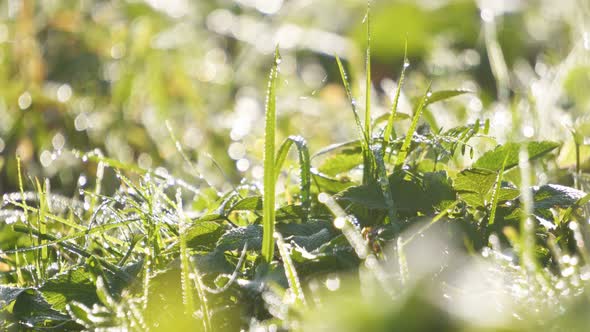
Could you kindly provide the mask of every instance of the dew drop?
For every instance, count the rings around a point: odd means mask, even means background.
[[[78,184],[80,187],[84,187],[87,183],[87,179],[86,176],[82,175],[81,175],[78,180]]]
[[[488,22],[492,22],[494,19],[494,13],[492,10],[484,8],[484,9],[481,10],[480,16],[483,21]]]
[[[344,217],[338,217],[334,219],[334,226],[338,229],[343,229],[346,223],[346,218]]]
[[[330,277],[326,279],[325,284],[329,291],[335,291],[339,289],[340,287],[340,278],[336,277]]]
[[[64,103],[68,101],[72,96],[72,89],[70,85],[68,84],[63,84],[58,88],[57,93],[57,98],[59,102]]]
[[[18,101],[18,105],[21,110],[24,110],[31,106],[32,102],[32,98],[31,94],[27,91],[25,92],[19,96]]]
[[[240,172],[244,172],[248,170],[250,166],[250,163],[248,159],[242,158],[243,159],[239,159],[236,163],[236,167]]]

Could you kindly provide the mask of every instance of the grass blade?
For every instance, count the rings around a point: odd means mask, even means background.
[[[530,167],[529,156],[526,145],[522,145],[519,155],[519,166],[521,174],[520,201],[522,208],[522,213],[520,217],[520,233],[521,255],[521,263],[526,272],[534,273],[537,268],[535,257],[535,245],[534,222],[531,216],[533,212],[534,203],[530,183],[530,177],[531,171]]]
[[[264,164],[264,184],[263,207],[263,231],[262,256],[267,263],[271,262],[274,255],[274,244],[275,202],[275,185],[276,181],[275,170],[275,140],[276,118],[276,88],[280,58],[279,50],[277,45],[275,53],[274,63],[270,72],[266,99],[265,122]]]
[[[277,246],[282,259],[283,260],[285,272],[289,286],[295,298],[295,302],[297,305],[304,306],[305,304],[305,299],[303,290],[293,262],[289,253],[286,245],[281,235],[278,232],[274,234],[277,241]]]
[[[385,155],[385,150],[389,145],[391,141],[392,135],[394,132],[393,124],[395,120],[397,113],[398,104],[401,92],[402,87],[404,82],[405,74],[406,69],[410,66],[407,57],[407,39],[405,43],[404,56],[404,61],[393,101],[391,111],[389,116],[388,121],[383,134],[383,138],[384,142],[382,148],[382,154]]]
[[[387,207],[389,222],[393,224],[396,219],[396,215],[397,213],[392,192],[387,174],[384,160],[384,156],[381,148],[377,144],[373,150],[376,162],[378,182],[380,188]]]
[[[431,94],[431,84],[428,85],[427,91],[424,96],[423,96],[417,109],[413,116],[412,122],[409,128],[404,141],[397,157],[396,162],[396,169],[400,170],[404,164],[412,141],[413,135],[417,128],[418,122],[423,111],[425,107],[428,103],[428,100]]]
[[[6,254],[10,254],[20,252],[25,252],[45,248],[49,246],[55,245],[59,245],[65,242],[93,234],[101,234],[113,229],[129,225],[139,220],[139,218],[132,218],[119,222],[115,223],[111,223],[98,226],[82,231],[69,235],[60,237],[50,241],[44,240],[46,241],[37,245],[26,247],[19,248],[11,250],[1,251],[0,252]],[[40,231],[40,238],[47,234],[45,234]],[[32,230],[31,228],[27,227],[27,229]]]
[[[318,200],[328,208],[336,218],[334,220],[334,226],[341,231],[359,258],[365,261],[365,265],[378,281],[385,292],[389,293],[390,296],[393,296],[393,290],[390,286],[386,273],[369,246],[367,241],[363,237],[359,229],[357,219],[352,215],[347,215],[346,213],[333,197],[325,193],[318,195]]]
[[[370,141],[371,137],[371,75],[371,62],[370,58],[371,52],[370,44],[371,40],[370,35],[370,1],[367,5],[366,22],[366,36],[367,40],[365,65],[366,69],[366,73],[365,98],[366,102],[365,107],[365,134]]]
[[[303,213],[302,218],[302,222],[306,222],[311,208],[311,164],[309,151],[305,139],[300,136],[289,136],[279,148],[275,164],[275,182],[279,176],[279,172],[287,156],[287,155],[290,148],[294,143],[297,148],[299,157],[300,175],[300,186],[301,204]]]
[[[127,282],[131,282],[133,278],[126,272],[117,266],[107,261],[105,258],[99,257],[83,249],[76,245],[69,243],[62,243],[61,246],[68,251],[84,258],[92,258],[97,260],[103,266],[109,270],[114,273],[115,276]],[[56,241],[58,237],[48,234],[41,234],[38,229],[17,224],[13,226],[15,232],[28,233],[32,233],[34,237],[42,238],[42,239],[50,241]]]
[[[179,238],[180,254],[181,276],[181,283],[183,303],[185,307],[185,313],[192,316],[195,311],[195,305],[193,295],[193,289],[190,274],[190,264],[189,255],[186,238],[187,224],[187,218],[184,212],[182,204],[181,190],[178,188],[176,195],[176,202],[177,213],[179,217]]]
[[[358,112],[356,108],[356,102],[352,96],[351,88],[350,87],[345,70],[339,57],[336,55],[336,60],[338,65],[345,90],[352,108],[353,113],[359,135],[361,138],[361,146],[363,153],[363,183],[368,183],[372,178],[373,171],[375,163],[374,162],[374,157],[370,149],[370,137],[368,132],[364,130],[359,117]],[[369,125],[370,128],[370,122]]]
[[[497,178],[496,179],[496,183],[494,187],[492,200],[491,205],[491,210],[488,224],[491,225],[493,224],[495,220],[495,216],[499,198],[499,196],[501,189],[501,183],[502,185],[504,171],[507,159],[508,159],[508,155],[506,155],[506,156],[503,163],[501,168],[498,172]]]
[[[192,266],[193,270],[192,275],[194,278],[195,286],[199,299],[203,321],[204,331],[208,332],[213,330],[212,326],[211,319],[212,314],[209,309],[209,306],[205,291],[205,286],[202,281],[200,272],[197,267],[194,261]]]
[[[356,105],[356,101],[352,95],[351,87],[348,81],[347,75],[343,65],[339,57],[336,54],[335,56],[340,73],[343,84],[353,112],[355,123],[356,123],[358,132],[361,139],[361,145],[364,151],[368,150],[369,144],[369,139],[364,130],[359,117]]]

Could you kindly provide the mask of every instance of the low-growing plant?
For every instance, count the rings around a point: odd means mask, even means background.
[[[0,275],[0,327],[8,329],[104,329],[234,331],[242,329],[294,330],[447,331],[530,330],[564,328],[583,330],[588,316],[576,315],[589,298],[585,287],[590,276],[589,255],[584,240],[588,235],[586,207],[590,196],[578,189],[554,183],[536,184],[538,179],[532,172],[553,157],[561,143],[549,141],[525,141],[497,144],[489,134],[490,122],[483,119],[447,130],[421,120],[423,114],[432,104],[470,92],[461,89],[433,91],[430,84],[409,115],[398,111],[398,102],[408,64],[405,60],[389,114],[375,119],[371,116],[370,33],[367,27],[365,114],[363,123],[343,63],[335,57],[358,131],[358,138],[322,149],[311,156],[304,138],[292,135],[276,150],[277,89],[280,59],[277,47],[268,82],[266,106],[263,184],[246,181],[224,193],[209,187],[196,187],[161,170],[146,170],[93,153],[79,158],[115,173],[120,188],[109,196],[101,192],[102,174],[94,186],[71,198],[52,193],[48,184],[34,178],[32,191],[28,191],[19,167],[20,192],[4,194],[0,214],[4,223],[1,230],[12,238],[9,245],[1,243],[0,262],[8,268]],[[296,183],[285,182],[285,195],[277,195],[276,186],[293,145],[297,150],[299,172]],[[395,122],[409,120],[405,136],[394,129]],[[493,142],[494,147],[485,150],[483,142]],[[485,303],[488,295],[495,305]]]

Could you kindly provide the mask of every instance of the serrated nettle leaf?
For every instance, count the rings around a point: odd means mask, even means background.
[[[276,221],[297,220],[301,220],[303,223],[306,220],[303,220],[304,210],[301,205],[293,204],[289,204],[283,206],[276,210]]]
[[[82,268],[78,267],[57,275],[53,277],[43,284],[39,289],[47,301],[54,309],[65,312],[66,304],[73,300],[84,304],[88,306],[98,302],[98,298],[96,294],[96,288],[91,274]]]
[[[305,223],[278,223],[277,228],[284,237],[286,238],[290,236],[310,236],[324,229],[327,229],[333,231],[333,225],[332,221],[324,220],[310,220]]]
[[[263,229],[260,225],[247,225],[249,226],[233,228],[225,232],[218,241],[216,250],[222,251],[241,250],[247,242],[249,250],[260,250],[262,245]]]
[[[326,227],[314,234],[301,236],[295,235],[289,237],[284,240],[292,241],[301,247],[308,251],[311,251],[316,249],[334,237]]]
[[[555,207],[566,208],[575,204],[577,201],[586,196],[585,192],[570,187],[554,184],[548,184],[538,187],[533,187],[534,207],[536,209],[547,209]]]
[[[25,288],[8,286],[4,286],[0,285],[0,310],[4,309],[5,307],[9,305],[17,299],[20,294],[30,289],[31,288]]]
[[[388,177],[392,194],[395,199],[399,212],[405,214],[413,215],[419,212],[429,214],[442,203],[455,200],[455,192],[448,177],[445,172],[436,172],[434,173],[427,173],[422,177],[416,177],[408,176],[404,173],[401,174],[395,173]],[[337,198],[364,206],[369,209],[384,210],[388,208],[379,185],[375,183],[371,184],[351,187],[337,194]]]
[[[342,173],[347,172],[363,164],[363,158],[362,149],[359,147],[356,148],[344,149],[336,153],[331,155],[324,160],[318,169],[318,171],[328,176],[335,176]]]
[[[440,209],[456,199],[456,193],[452,184],[452,180],[448,176],[446,171],[438,171],[436,172],[428,172],[423,174],[423,183],[424,191],[428,196],[430,203],[433,206]]]
[[[477,168],[497,171],[501,169],[505,159],[506,159],[505,170],[507,170],[518,165],[519,161],[519,153],[522,146],[525,144],[528,152],[529,160],[537,159],[557,148],[560,144],[555,142],[547,141],[537,141],[539,142],[521,143],[508,143],[497,147],[493,150],[487,152],[476,161],[473,165],[474,168]]]
[[[48,321],[60,322],[61,321],[66,321],[70,319],[68,316],[52,308],[50,304],[48,303],[40,292],[34,289],[27,289],[19,294],[15,301],[12,310],[13,315],[22,322],[34,326],[40,323]]]
[[[198,266],[200,271],[203,273],[211,273],[215,274],[222,273],[231,273],[235,267],[227,260],[225,253],[221,250],[215,249],[215,250],[201,254],[192,256],[191,258],[196,266]]]
[[[346,189],[356,184],[350,180],[346,178],[340,179],[335,179],[328,176],[317,171],[312,170],[312,183],[318,192],[323,192],[331,194],[334,194]]]
[[[374,184],[368,184],[364,185],[350,187],[341,192],[337,194],[336,198],[344,200],[361,205],[370,209],[376,209],[385,210],[387,207],[380,189],[378,185]]]
[[[73,301],[66,305],[66,310],[71,317],[79,324],[86,328],[90,328],[93,322],[90,318],[91,309],[87,307],[84,304]]]
[[[453,181],[453,187],[464,201],[471,206],[476,207],[483,207],[490,203],[492,199],[492,191],[497,178],[497,172],[489,170],[472,168],[460,172]],[[503,182],[498,195],[498,202],[501,202],[514,199],[518,197],[520,192],[517,188],[511,187],[508,183]]]
[[[249,196],[251,197],[247,197],[240,200],[230,208],[230,211],[261,211],[263,208],[263,200],[262,196]]]
[[[187,246],[193,248],[200,246],[213,247],[221,236],[225,230],[225,228],[217,222],[211,221],[202,221],[198,220],[188,228],[186,232],[186,236]]]

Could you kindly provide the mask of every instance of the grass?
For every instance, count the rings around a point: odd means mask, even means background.
[[[250,145],[232,129],[229,153],[239,163],[245,160],[262,171],[257,177],[243,171],[236,182],[225,172],[228,164],[185,149],[186,139],[172,121],[146,130],[166,132],[159,144],[171,144],[180,172],[159,166],[155,156],[150,167],[145,155],[136,162],[96,152],[85,154],[65,149],[61,152],[94,172],[79,179],[73,194],[63,194],[66,188],[34,175],[36,170],[15,157],[15,189],[5,193],[0,210],[0,328],[11,330],[35,329],[66,330],[101,329],[231,331],[239,330],[348,331],[491,331],[586,330],[588,317],[590,266],[587,182],[582,128],[573,131],[573,156],[563,156],[572,137],[545,140],[527,137],[530,114],[514,114],[517,142],[507,142],[491,134],[501,132],[494,121],[477,112],[450,127],[444,118],[457,103],[466,109],[478,101],[477,92],[431,78],[432,82],[408,69],[410,42],[406,42],[398,83],[390,84],[394,96],[388,108],[373,84],[380,65],[371,42],[376,13],[366,15],[364,74],[350,81],[345,68],[359,68],[354,57],[329,59],[327,77],[341,79],[339,90],[353,109],[350,123],[339,123],[337,118],[323,116],[321,120],[342,127],[356,127],[357,137],[325,142],[326,135],[306,135],[308,127],[321,126],[310,111],[302,116],[307,125],[294,133],[288,123],[298,117],[289,113],[290,95],[303,91],[279,73],[280,55],[276,46],[267,81],[264,121],[260,121],[260,160],[245,157]],[[501,106],[528,103],[515,90],[494,24],[486,24],[485,46],[489,50]],[[165,75],[155,67],[150,88],[161,112],[169,105],[157,84]],[[364,87],[365,108],[362,122],[354,93],[356,84]],[[511,108],[516,112],[535,109],[530,105]],[[118,98],[132,92],[119,85]],[[68,174],[58,173],[62,184],[69,183]],[[561,166],[565,157],[572,157],[571,166]],[[291,59],[287,54],[283,68],[289,68]],[[143,24],[164,24],[144,18]],[[286,138],[277,150],[277,139]],[[245,96],[249,109],[255,104]],[[114,47],[109,54],[124,52]]]
[[[264,185],[263,208],[263,224],[264,230],[263,235],[262,254],[265,261],[269,263],[273,260],[274,252],[275,206],[276,174],[278,171],[275,167],[275,142],[276,120],[276,88],[278,73],[278,68],[280,61],[279,49],[277,45],[274,59],[274,63],[270,73],[266,101],[265,124],[264,164]]]

